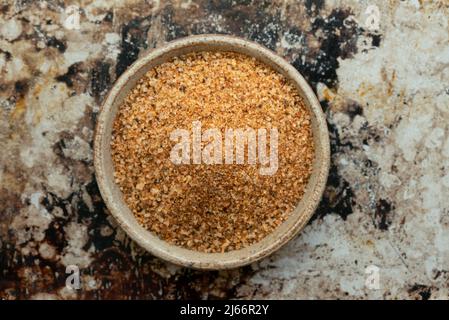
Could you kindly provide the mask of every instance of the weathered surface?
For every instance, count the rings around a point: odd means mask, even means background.
[[[0,8],[0,286],[0,298],[14,299],[37,298],[405,298],[449,298],[449,292],[449,121],[449,9],[447,1],[319,1],[291,1],[175,1],[130,1],[125,5],[111,1],[86,1],[81,10],[79,31],[64,28],[64,10],[59,1],[1,3]],[[332,168],[323,201],[314,218],[301,235],[271,257],[251,266],[226,272],[198,272],[169,265],[145,253],[124,235],[109,216],[96,186],[92,163],[92,135],[100,103],[116,78],[144,51],[176,38],[198,33],[228,33],[254,40],[274,50],[291,62],[309,81],[317,93],[328,118],[332,147]],[[73,264],[80,267],[82,289],[74,291],[65,288],[66,266]],[[380,286],[377,291],[365,286],[366,266],[379,266]],[[377,5],[380,11],[380,30],[375,30],[368,20],[370,5]]]

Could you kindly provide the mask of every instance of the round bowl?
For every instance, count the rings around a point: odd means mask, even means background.
[[[293,238],[306,224],[314,212],[321,198],[327,179],[329,169],[330,157],[329,138],[325,118],[318,100],[310,87],[298,71],[286,61],[265,47],[249,41],[232,36],[216,35],[200,35],[179,39],[146,53],[123,73],[115,83],[104,101],[98,117],[94,141],[94,164],[98,185],[103,198],[109,210],[118,223],[131,238],[152,254],[163,259],[179,265],[200,269],[224,269],[233,268],[251,263],[269,255]],[[286,221],[281,224],[278,228],[259,242],[239,250],[222,253],[207,253],[195,251],[176,246],[162,240],[138,224],[133,214],[124,201],[121,191],[114,181],[113,175],[114,171],[110,146],[113,121],[122,102],[130,90],[145,73],[155,66],[165,62],[173,57],[197,51],[218,51],[238,52],[251,56],[268,65],[291,81],[302,97],[311,115],[313,139],[315,146],[315,157],[311,176],[305,190],[304,195]]]

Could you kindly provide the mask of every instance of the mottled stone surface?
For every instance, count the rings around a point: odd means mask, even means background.
[[[62,1],[1,1],[0,9],[0,298],[13,299],[42,298],[130,298],[149,299],[170,298],[449,298],[449,9],[447,1],[288,1],[214,1],[197,1],[84,1],[80,11],[80,30],[64,28],[64,6]],[[285,57],[306,77],[318,95],[328,119],[332,148],[332,168],[323,200],[314,218],[300,235],[271,257],[247,267],[223,272],[199,272],[170,265],[144,252],[119,229],[109,215],[96,185],[92,162],[92,134],[101,101],[115,80],[142,52],[179,37],[201,33],[222,33],[238,35],[261,43]],[[66,266],[75,264],[80,268],[82,289],[74,291],[65,288]],[[374,265],[379,268],[379,289],[364,285]],[[379,30],[376,26],[375,9],[379,9]]]

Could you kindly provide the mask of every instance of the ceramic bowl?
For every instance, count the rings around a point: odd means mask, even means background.
[[[201,35],[187,37],[168,43],[161,47],[147,52],[124,72],[118,79],[111,89],[105,100],[99,113],[94,142],[94,162],[97,181],[103,198],[110,212],[124,231],[141,246],[156,256],[176,264],[199,269],[224,269],[233,268],[251,263],[269,255],[278,249],[301,231],[313,214],[321,198],[327,179],[329,169],[330,157],[329,138],[325,118],[318,100],[310,87],[298,71],[285,60],[268,49],[255,43],[235,37],[220,35]],[[152,68],[171,59],[172,57],[198,51],[217,51],[215,50],[237,52],[252,56],[271,67],[282,74],[292,82],[302,96],[311,115],[313,136],[315,147],[315,156],[312,173],[304,195],[286,221],[281,224],[275,231],[257,243],[242,249],[223,253],[206,253],[190,250],[176,246],[162,240],[152,233],[140,226],[132,213],[124,201],[121,191],[114,181],[110,144],[113,121],[122,102],[129,92],[143,75]]]

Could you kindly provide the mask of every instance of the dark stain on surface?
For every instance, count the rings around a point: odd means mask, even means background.
[[[72,87],[74,83],[74,80],[76,76],[80,70],[80,67],[81,63],[75,63],[71,65],[70,65],[66,73],[58,76],[55,79],[58,81],[65,83],[68,87]]]
[[[0,240],[5,237],[9,234],[10,229],[9,227],[14,217],[19,211],[23,205],[21,199],[20,194],[14,192],[7,189],[2,186],[0,189],[0,220],[3,224],[0,224]],[[0,251],[0,261],[2,258],[2,251]],[[0,262],[0,266],[2,265]],[[0,271],[2,270],[0,267]]]
[[[333,213],[337,214],[345,221],[349,215],[353,213],[353,207],[355,203],[354,195],[349,183],[339,175],[337,167],[332,164],[329,173],[328,182],[321,201],[315,213],[314,218],[319,217],[321,218],[328,214]]]
[[[171,41],[178,38],[187,36],[189,34],[186,27],[184,26],[175,19],[174,20],[175,13],[174,9],[171,5],[167,5],[161,13],[161,19],[162,23],[167,30],[167,35],[166,33],[165,40],[167,41]]]
[[[1,47],[0,49],[0,53],[4,54],[5,55],[6,61],[10,61],[12,57],[12,55],[9,51],[3,50]]]
[[[241,283],[244,283],[255,273],[249,266],[238,269],[218,272],[219,271],[197,271],[185,268],[183,273],[176,277],[174,292],[176,295],[172,298],[181,299],[199,299],[222,300],[229,299],[233,297],[237,297],[237,290]],[[215,290],[210,290],[212,284]]]
[[[149,28],[149,24],[143,22],[149,22],[145,16],[144,18],[133,19],[126,24],[122,26],[121,33],[121,39],[120,52],[117,59],[116,67],[115,71],[117,77],[121,75],[133,62],[137,60],[139,53],[142,48],[146,48],[146,36]]]
[[[112,22],[114,17],[114,15],[112,11],[109,11],[105,16],[103,19],[104,22]]]
[[[359,140],[363,142],[361,143],[364,145],[368,145],[378,143],[382,140],[381,137],[382,133],[376,128],[372,126],[369,126],[368,123],[364,123],[361,127],[359,131]]]
[[[86,246],[94,245],[97,250],[103,250],[107,248],[115,246],[115,241],[116,230],[110,223],[108,219],[109,213],[104,202],[101,197],[95,177],[93,176],[91,182],[86,185],[85,190],[91,200],[92,208],[89,208],[82,198],[81,193],[77,200],[77,204],[78,220],[83,221],[87,221],[88,227],[88,232],[91,236]],[[101,231],[106,228],[110,231],[107,234]]]
[[[60,53],[64,53],[67,47],[66,43],[54,37],[48,37],[46,40],[46,44],[47,46],[57,48]]]
[[[319,38],[320,44],[319,51],[311,57],[304,59],[300,56],[292,63],[306,78],[314,87],[320,82],[326,84],[329,88],[337,87],[338,79],[336,71],[339,66],[338,58],[347,59],[357,52],[357,48],[356,44],[359,31],[355,23],[345,23],[346,18],[352,14],[350,10],[342,9],[334,9],[329,16],[325,17],[317,16],[313,22],[311,32],[314,34],[319,31],[323,33],[325,37]]]
[[[48,191],[42,199],[40,203],[47,211],[51,213],[56,207],[60,208],[64,216],[67,216],[67,211],[65,207],[67,203],[62,199],[61,199],[54,194]]]
[[[29,84],[28,80],[19,80],[14,83],[14,94],[13,98],[15,102],[16,101],[22,98],[24,98],[27,93],[29,89]]]
[[[376,227],[383,231],[389,230],[388,229],[391,224],[391,211],[395,209],[394,208],[392,204],[388,201],[384,199],[379,199],[376,205],[376,209],[374,217],[375,219],[375,223]]]
[[[69,168],[67,167],[70,165],[70,161],[66,159],[64,152],[64,149],[66,149],[66,146],[65,139],[67,139],[67,136],[61,136],[60,140],[55,143],[52,148],[53,152],[58,156],[63,163],[65,167]]]
[[[57,252],[62,252],[65,247],[66,247],[68,243],[66,239],[65,238],[65,233],[64,229],[63,229],[67,222],[67,219],[63,218],[55,218],[50,224],[48,228],[45,233],[45,241],[46,241],[53,246],[59,251]]]
[[[301,52],[300,53],[305,55],[304,48],[307,48],[307,41],[305,32],[304,32],[297,27],[293,26],[288,28],[288,32],[284,34],[284,37],[288,44],[294,44],[300,47]],[[291,51],[291,49],[287,49],[287,52]]]
[[[417,298],[419,298],[422,300],[429,300],[431,296],[432,292],[432,288],[429,286],[427,286],[419,284],[414,284],[408,291],[409,293],[414,295],[418,295]]]
[[[255,6],[246,1],[240,1],[236,2],[230,1],[210,1],[206,7],[209,13],[218,13],[223,17],[226,22],[224,25],[227,29],[226,33],[242,36],[265,46],[271,50],[275,50],[281,33],[286,28],[281,18],[280,10],[275,10],[269,1],[261,1]]]
[[[28,90],[28,82],[24,80],[20,80],[16,82],[15,81],[14,88],[16,93],[20,96],[24,96]]]
[[[94,97],[101,98],[105,93],[109,86],[111,82],[110,73],[109,75],[110,64],[102,61],[98,61],[95,65],[91,72],[91,91]]]
[[[363,109],[361,105],[356,102],[352,101],[346,105],[346,108],[345,113],[347,113],[351,119],[352,120],[354,120],[355,116],[360,115],[358,116],[362,116],[363,114]]]
[[[372,43],[371,43],[373,47],[379,47],[382,39],[382,36],[379,34],[374,34],[370,35],[372,39]]]
[[[355,204],[354,195],[349,183],[339,174],[337,165],[333,162],[333,158],[331,156],[331,166],[329,172],[327,184],[325,191],[324,191],[322,199],[316,211],[315,216],[322,217],[330,213],[335,213],[341,216],[346,221],[347,216],[353,213],[353,205]],[[328,124],[331,146],[331,155],[335,154],[343,149],[351,149],[353,145],[349,142],[344,143],[340,140],[337,128],[333,124]]]
[[[246,34],[248,34],[249,39],[259,43],[263,45],[272,50],[276,49],[277,41],[278,43],[280,33],[282,30],[282,25],[280,19],[280,14],[271,15],[267,15],[262,12],[257,12],[259,13],[255,16],[258,17],[258,21],[254,26],[249,25]]]
[[[349,182],[344,179],[339,172],[337,164],[335,162],[334,155],[344,152],[351,151],[354,147],[352,143],[348,139],[342,140],[335,125],[329,122],[328,121],[328,126],[331,150],[331,163],[326,188],[323,194],[323,196],[314,216],[317,217],[322,217],[330,213],[335,213],[342,217],[344,221],[349,215],[353,213],[353,207],[355,204],[354,194]]]
[[[5,3],[1,3],[3,4],[0,4],[0,13],[5,14],[8,12],[10,5]]]
[[[305,6],[308,14],[314,16],[316,16],[319,12],[320,10],[324,8],[325,2],[324,0],[306,0],[305,2]]]

